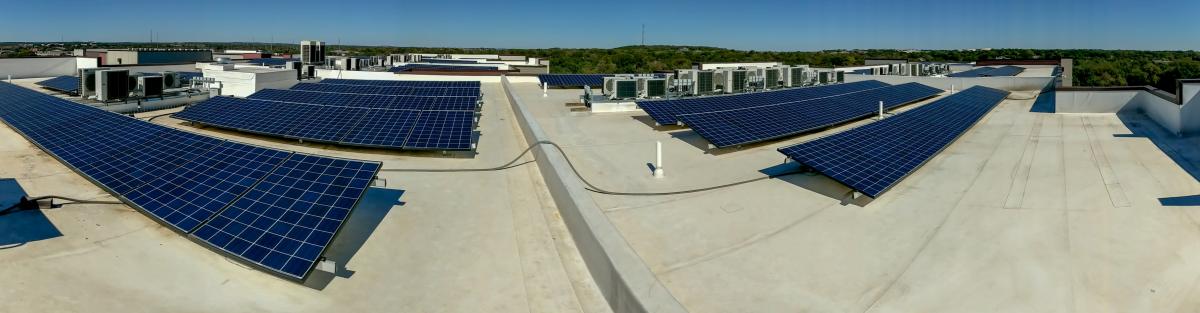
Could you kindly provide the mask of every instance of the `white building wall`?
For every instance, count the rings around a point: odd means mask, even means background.
[[[66,57],[61,58],[0,58],[0,79],[6,79],[10,74],[13,79],[50,77],[68,75],[76,75],[78,60],[80,58]]]
[[[490,76],[469,76],[447,75],[428,75],[398,74],[387,72],[346,71],[342,70],[332,70],[318,69],[316,75],[321,78],[353,79],[374,80],[396,80],[419,81],[479,81],[485,83],[500,83],[500,76],[496,75]]]

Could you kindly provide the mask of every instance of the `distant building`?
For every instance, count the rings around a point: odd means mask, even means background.
[[[210,62],[214,59],[212,50],[198,49],[150,49],[136,48],[134,49],[111,49],[107,51],[102,59],[104,65],[143,65],[166,64],[176,64],[200,62]]]

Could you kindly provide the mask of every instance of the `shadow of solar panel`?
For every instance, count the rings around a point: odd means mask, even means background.
[[[899,85],[866,90],[833,96],[800,101],[738,109],[701,113],[679,115],[678,118],[715,146],[721,148],[769,140],[802,133],[832,126],[869,116],[877,112],[882,100],[885,110],[934,96],[942,92],[942,90],[916,83],[907,83]]]
[[[660,125],[674,125],[680,122],[678,116],[684,114],[690,114],[721,111],[808,100],[891,86],[882,82],[870,80],[866,81],[821,86],[778,90],[773,91],[717,96],[662,100],[652,100],[636,101],[637,105],[641,108]]]
[[[1010,92],[980,86],[976,86],[925,105],[867,125],[807,142],[779,149],[786,156],[873,198],[878,197],[937,154],[969,129],[1006,97]]]
[[[59,76],[53,78],[38,82],[36,84],[47,88],[62,92],[73,93],[77,93],[81,86],[81,81],[79,77],[71,76]]]
[[[303,278],[308,274],[363,194],[380,167],[378,163],[333,159],[300,154],[293,154],[241,197],[196,230],[193,234],[197,238],[245,260],[295,278]]]

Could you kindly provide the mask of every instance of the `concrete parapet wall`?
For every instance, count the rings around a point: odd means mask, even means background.
[[[594,280],[614,312],[623,313],[663,312],[668,313],[681,313],[687,310],[670,293],[633,249],[591,198],[583,183],[575,176],[566,159],[549,145],[541,145],[533,151],[546,184]],[[502,85],[526,140],[531,143],[550,140],[513,90],[507,77],[501,77]]]

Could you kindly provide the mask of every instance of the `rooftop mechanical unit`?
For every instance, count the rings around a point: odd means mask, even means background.
[[[163,96],[164,76],[139,76],[137,79],[138,89],[142,97],[148,98],[151,97],[159,97]]]
[[[130,93],[129,76],[129,70],[114,70],[108,69],[96,72],[96,99],[100,101],[106,101],[127,99]]]
[[[756,88],[760,88],[762,80],[757,74],[755,70],[740,68],[734,69],[719,69],[714,77],[717,84],[721,87],[717,88],[722,92],[727,93],[742,93]]]
[[[790,67],[770,67],[766,68],[760,68],[757,70],[757,74],[762,80],[762,89],[770,90],[782,88],[787,86],[786,81],[783,75]]]
[[[86,98],[97,95],[97,83],[98,71],[107,70],[107,68],[85,68],[83,69],[79,69],[79,75],[81,84],[79,94],[81,98]]]
[[[166,71],[161,73],[163,80],[163,88],[165,89],[182,88],[182,79],[180,75],[176,72],[170,71]]]
[[[638,85],[641,98],[662,98],[667,96],[672,78],[655,78],[651,77],[649,78],[638,78]]]
[[[604,93],[610,100],[627,99],[636,99],[639,94],[638,86],[639,87],[638,79],[630,77],[604,77]]]
[[[815,85],[815,72],[806,66],[801,67],[792,67],[787,71],[788,73],[786,77],[786,85],[790,87],[801,87]]]

